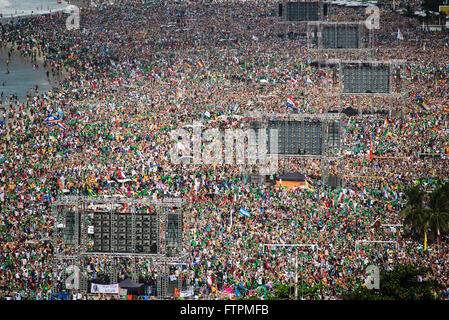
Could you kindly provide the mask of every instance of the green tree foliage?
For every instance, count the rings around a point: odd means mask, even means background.
[[[407,4],[405,8],[406,9],[405,14],[408,17],[414,17],[414,11],[411,5],[409,4]]]
[[[249,297],[241,297],[234,300],[261,300],[260,297],[256,296],[251,296]]]
[[[416,185],[408,189],[406,193],[408,200],[407,206],[401,213],[401,215],[404,219],[404,224],[409,227],[415,232],[420,234],[423,233],[426,227],[426,220],[427,212],[424,206],[424,200],[425,192],[421,190],[420,186]]]
[[[274,288],[274,294],[272,298],[272,299],[277,300],[288,300],[290,295],[293,291],[294,286],[290,285],[279,285]]]
[[[436,280],[426,279],[426,275],[430,272],[430,268],[419,268],[409,265],[399,265],[390,271],[381,270],[380,274],[379,289],[368,289],[365,287],[359,287],[351,292],[345,294],[342,298],[345,300],[433,300],[437,299],[435,293],[445,288],[445,287]]]
[[[438,187],[430,194],[428,203],[429,211],[427,217],[427,224],[433,234],[435,235],[439,232],[441,234],[449,232],[449,185],[448,183]]]
[[[428,197],[427,201],[425,201],[425,192],[421,190],[420,186],[413,186],[406,191],[408,202],[406,208],[400,213],[404,220],[404,224],[409,227],[415,232],[421,234],[430,229],[430,231],[433,235],[442,234],[449,232],[449,183],[438,185],[436,187]]]
[[[279,285],[274,288],[274,294],[268,299],[273,300],[283,300],[294,299],[295,285]],[[318,293],[323,289],[322,283],[312,287],[302,287],[300,282],[298,285],[298,299],[301,299],[303,297],[310,297]]]
[[[439,5],[443,5],[444,1],[442,0],[426,0],[422,1],[422,8],[425,10],[437,12],[439,11]]]

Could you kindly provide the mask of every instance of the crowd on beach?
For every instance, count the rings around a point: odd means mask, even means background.
[[[403,16],[384,7],[372,54],[379,60],[402,59],[407,61],[392,82],[397,91],[393,97],[367,97],[337,96],[339,81],[335,69],[311,63],[320,59],[321,53],[309,50],[305,36],[298,32],[283,33],[284,28],[275,22],[276,1],[208,1],[204,2],[127,0],[112,4],[105,0],[82,8],[80,30],[66,30],[66,15],[56,14],[8,21],[1,25],[1,49],[29,60],[46,69],[54,84],[53,90],[44,93],[33,87],[25,99],[3,96],[0,107],[0,299],[53,299],[52,292],[63,289],[65,265],[54,259],[54,255],[63,251],[61,242],[54,248],[52,204],[60,195],[118,195],[133,198],[185,198],[189,205],[183,221],[183,268],[172,268],[172,276],[181,277],[184,288],[193,288],[197,299],[225,299],[243,296],[265,296],[279,284],[292,284],[298,269],[302,290],[310,289],[304,299],[340,299],[344,293],[365,284],[366,266],[373,263],[387,270],[401,263],[431,267],[430,277],[437,278],[447,289],[435,293],[440,299],[449,299],[449,254],[446,235],[442,235],[443,247],[430,237],[426,251],[422,239],[403,226],[383,227],[402,224],[400,213],[407,201],[404,190],[417,183],[429,190],[438,182],[448,179],[449,49],[447,32],[423,32],[418,29],[420,20]],[[325,113],[331,110],[341,111],[349,106],[357,110],[359,114],[344,118],[341,129],[340,162],[328,170],[343,177],[344,186],[340,188],[321,187],[318,182],[322,174],[320,159],[282,159],[279,163],[279,174],[293,171],[305,174],[316,182],[315,191],[287,190],[268,184],[250,183],[237,165],[174,163],[172,150],[176,143],[171,134],[173,130],[200,123],[205,128],[242,128],[253,113]],[[83,263],[90,282],[105,284],[112,282],[112,258],[90,257]],[[156,286],[157,263],[148,257],[137,260],[138,281]],[[364,20],[363,10],[332,5],[328,20]],[[118,281],[131,276],[132,261],[120,257],[117,268]],[[43,122],[51,115],[58,117],[65,128]],[[110,181],[125,177],[132,181],[120,189]],[[285,105],[289,95],[298,103],[298,112]],[[357,240],[393,241],[387,244],[356,244]],[[298,248],[265,244],[309,244]],[[241,207],[250,212],[250,219],[238,214]],[[71,298],[93,298],[77,292]],[[396,39],[399,28],[405,40]]]

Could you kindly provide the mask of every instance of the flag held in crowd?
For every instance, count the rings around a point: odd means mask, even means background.
[[[56,117],[52,115],[51,115],[45,119],[44,122],[45,122],[49,125],[54,124],[60,121],[59,118]]]
[[[87,189],[89,196],[90,196],[95,198],[99,196],[88,186],[87,185]]]
[[[148,203],[146,203],[145,206],[150,212],[154,212],[155,210],[154,205],[152,205]]]
[[[237,286],[235,286],[234,289],[237,297],[241,297],[242,295],[242,294],[239,290]]]
[[[250,213],[246,210],[247,209],[241,208],[239,212],[239,214],[248,218],[250,217]]]
[[[125,174],[121,172],[120,168],[117,168],[117,176],[121,179],[126,179],[126,178]]]
[[[424,110],[428,110],[424,107],[426,107],[426,104],[420,94],[421,93],[417,93],[417,102],[420,107]]]
[[[296,111],[298,110],[298,107],[296,103],[293,99],[291,95],[290,95],[287,100],[287,104],[286,102],[287,107],[289,107]]]
[[[397,38],[399,40],[404,40],[404,38],[400,30],[401,29],[398,29]]]
[[[64,130],[67,130],[67,128],[62,122],[60,119],[52,115],[51,115],[45,119],[44,122],[48,125],[50,126],[55,124],[59,127]]]
[[[64,130],[67,130],[67,127],[60,121],[56,123],[58,127],[59,127]]]
[[[313,81],[309,78],[311,77],[307,76],[306,83],[307,84],[313,84]]]
[[[427,232],[425,232],[424,243],[424,251],[427,251]]]

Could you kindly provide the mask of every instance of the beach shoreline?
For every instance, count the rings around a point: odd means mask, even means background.
[[[11,52],[11,57],[17,57],[24,60],[27,63],[35,64],[49,72],[49,77],[47,77],[51,90],[58,88],[63,81],[70,78],[71,70],[64,67],[61,69],[59,74],[53,74],[51,69],[44,66],[46,58],[40,45],[33,46],[32,52],[34,56],[30,54],[26,56],[21,52],[10,42],[0,45],[0,52],[4,53]],[[43,11],[31,14],[31,12],[16,15],[13,17],[0,17],[0,23],[6,23],[11,21],[17,21],[21,19],[36,18],[41,15],[49,14],[53,15],[58,12],[63,12],[65,8],[58,9],[44,10]],[[74,5],[80,7],[81,9],[89,7],[89,4],[82,0],[73,0],[71,1],[63,1],[63,5]],[[29,88],[30,90],[34,88]]]
[[[41,68],[42,68],[49,72],[49,77],[47,77],[49,83],[51,88],[50,90],[54,90],[54,89],[59,87],[60,82],[65,80],[69,78],[69,73],[62,69],[61,76],[52,74],[50,69],[44,67],[44,63],[45,59],[44,56],[38,56],[39,48],[34,48],[33,50],[36,54],[36,58],[34,59],[29,56],[22,55],[20,51],[13,47],[11,43],[7,43],[6,45],[0,47],[0,54],[6,54],[11,51],[11,58],[18,58],[22,60],[28,64],[36,64]],[[29,91],[35,88],[31,87],[27,90]],[[25,97],[21,97],[19,100],[25,99]],[[32,66],[30,65],[30,69]]]
[[[13,48],[13,53],[18,54],[24,59],[33,63],[38,63],[39,65],[44,64],[45,58],[42,53],[42,49],[39,44],[39,46],[33,48],[33,53],[35,53],[35,61],[29,57],[23,56],[20,52],[16,52],[16,48]],[[31,14],[17,15],[12,18],[4,17],[0,17],[0,23],[5,21],[9,21],[12,19],[18,19],[35,18],[40,15],[50,14],[54,14],[62,11],[65,9],[58,9],[54,10],[46,11],[39,14]],[[88,4],[83,0],[63,0],[63,4],[64,3],[68,5],[73,5],[77,6],[81,8],[87,8]],[[11,50],[13,44],[9,43],[4,44],[0,44],[0,50]],[[68,77],[70,72],[63,69],[61,71],[64,79]],[[41,53],[41,55],[38,54]]]

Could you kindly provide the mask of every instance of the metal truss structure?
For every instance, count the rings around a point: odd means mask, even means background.
[[[323,1],[318,1],[314,0],[310,1],[292,1],[284,0],[281,2],[283,9],[283,14],[276,19],[275,20],[275,24],[283,28],[282,32],[284,33],[282,34],[287,34],[287,29],[288,31],[289,26],[293,25],[296,26],[302,26],[305,28],[309,22],[313,22],[311,21],[291,21],[287,20],[287,3],[292,2],[317,2],[318,4],[318,21],[323,21],[324,19],[324,5]]]
[[[374,40],[373,30],[370,28],[366,28],[366,25],[364,21],[318,21],[316,22],[309,22],[307,25],[307,46],[309,51],[317,51],[321,53],[337,53],[343,57],[350,53],[353,54],[356,52],[370,53],[374,56],[373,44]],[[339,28],[349,28],[358,27],[358,46],[355,48],[326,48],[324,45],[324,39],[323,32],[324,28],[334,27],[336,31]]]
[[[390,97],[394,95],[391,84],[393,83],[394,70],[392,69],[396,66],[402,66],[407,62],[404,60],[348,60],[334,59],[330,59],[323,62],[325,66],[333,65],[338,67],[339,78],[342,79],[343,77],[342,65],[355,65],[360,66],[367,65],[376,66],[385,65],[389,67],[390,73],[390,89],[388,93],[345,93],[343,89],[343,83],[344,82],[340,81],[340,92],[336,95],[342,96],[346,95],[369,96],[377,96]]]
[[[343,174],[344,159],[344,155],[339,152],[335,155],[330,153],[330,149],[328,143],[329,137],[329,133],[328,131],[330,123],[336,123],[338,130],[338,135],[340,140],[339,145],[341,150],[341,140],[343,136],[342,129],[342,125],[345,115],[341,113],[335,113],[309,114],[305,113],[291,114],[269,113],[259,113],[254,113],[245,115],[249,120],[258,122],[258,127],[264,129],[268,129],[268,124],[269,120],[300,121],[319,121],[323,124],[321,133],[322,139],[322,153],[319,155],[308,154],[310,155],[288,154],[275,154],[280,158],[291,158],[298,159],[302,158],[311,159],[319,159],[321,163],[322,182],[322,186],[325,186],[328,179],[328,168],[331,161],[337,161],[338,165],[338,171]]]
[[[182,253],[183,249],[182,232],[182,220],[183,213],[188,206],[187,200],[178,198],[155,199],[145,198],[129,198],[114,196],[87,197],[83,196],[60,196],[53,204],[54,229],[53,236],[53,247],[55,251],[53,258],[53,273],[58,275],[58,266],[63,268],[62,280],[65,284],[66,276],[65,263],[70,262],[70,266],[77,266],[81,271],[79,277],[79,287],[74,289],[87,292],[87,278],[85,271],[86,259],[94,257],[112,260],[111,283],[118,283],[117,258],[127,258],[131,259],[132,278],[138,282],[136,259],[151,259],[158,269],[157,286],[158,298],[168,297],[167,287],[168,279],[164,279],[168,264],[179,264],[184,262],[186,255]],[[117,207],[127,207],[132,218],[132,252],[93,252],[88,250],[89,237],[88,233],[89,215],[94,212],[109,212],[117,215]],[[135,226],[136,208],[149,205],[155,206],[157,217],[157,254],[141,253],[135,252],[135,243],[136,239]],[[75,230],[73,241],[69,243],[65,240],[61,240],[59,229],[65,226],[67,215],[69,211],[77,213],[74,220]],[[178,221],[178,241],[167,246],[167,219],[168,213],[175,213]],[[53,287],[53,293],[64,288],[56,288],[56,280]],[[181,278],[178,276],[178,288],[181,288]],[[169,249],[175,249],[171,253]],[[56,223],[61,221],[65,223]]]
[[[310,1],[305,0],[299,1],[300,0],[296,1],[283,0],[282,2],[283,10],[283,14],[280,18],[279,16],[276,22],[280,24],[288,24],[307,23],[312,21],[291,21],[287,20],[287,3],[292,2],[300,2],[305,3],[310,2],[308,3],[314,2],[318,3],[318,21],[320,21],[324,20],[324,3],[323,1],[315,0],[308,0]]]
[[[333,97],[338,97],[338,107],[343,107],[343,98],[347,96],[352,97],[365,98],[369,98],[372,100],[375,98],[384,98],[388,100],[389,106],[389,113],[396,112],[400,113],[403,118],[403,112],[402,107],[399,111],[394,109],[393,104],[394,99],[398,99],[402,101],[402,105],[405,105],[405,100],[408,94],[409,93],[402,90],[403,84],[397,80],[395,87],[394,84],[394,77],[399,78],[404,72],[404,66],[408,63],[404,60],[395,59],[389,60],[375,60],[371,59],[367,60],[352,60],[332,59],[328,59],[320,62],[321,65],[334,68],[339,80],[339,89],[337,93],[333,93],[329,81],[327,82],[326,95],[328,105],[328,109],[330,106],[329,99]],[[345,93],[343,85],[343,70],[342,66],[347,65],[357,65],[361,66],[367,64],[376,66],[383,65],[388,66],[390,73],[390,77],[389,82],[390,84],[388,93]],[[372,101],[370,105],[375,105]]]

